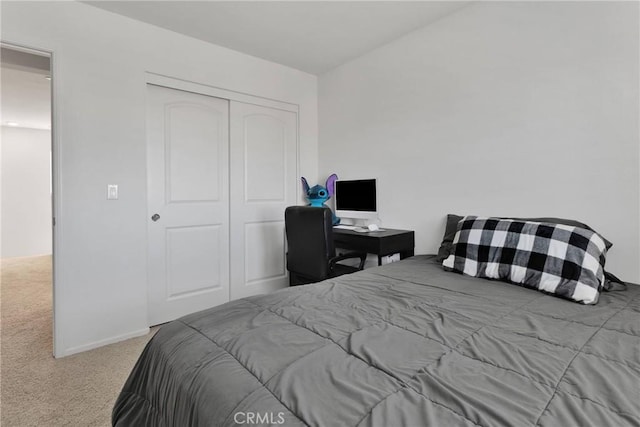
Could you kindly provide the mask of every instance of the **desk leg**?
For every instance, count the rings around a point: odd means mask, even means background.
[[[400,259],[403,259],[414,256],[414,251],[413,249],[411,250],[400,252]]]

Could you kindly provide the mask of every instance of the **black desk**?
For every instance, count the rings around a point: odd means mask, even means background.
[[[399,253],[401,259],[413,256],[414,252],[415,240],[414,231],[406,230],[384,229],[384,231],[360,232],[345,229],[333,228],[333,238],[335,247],[374,254],[378,255],[378,265],[381,265],[382,257],[394,254]]]

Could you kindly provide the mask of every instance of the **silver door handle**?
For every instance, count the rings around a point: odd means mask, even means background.
[[[158,221],[160,219],[160,215],[156,213],[157,214],[154,214],[151,218],[154,222]]]

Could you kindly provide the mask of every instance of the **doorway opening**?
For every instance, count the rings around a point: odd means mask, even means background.
[[[19,361],[37,353],[50,355],[55,354],[53,314],[54,276],[53,272],[54,244],[53,226],[54,222],[54,147],[52,135],[52,58],[50,53],[2,43],[0,47],[0,86],[2,90],[0,124],[0,197],[0,251],[1,267],[0,294],[2,333],[3,365],[11,359]]]

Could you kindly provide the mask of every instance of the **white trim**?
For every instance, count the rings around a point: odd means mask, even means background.
[[[51,163],[52,171],[52,242],[53,318],[53,357],[61,357],[64,339],[61,324],[57,319],[63,311],[60,306],[63,300],[61,296],[63,287],[62,260],[64,256],[61,252],[63,231],[63,221],[61,221],[62,203],[62,187],[60,175],[62,154],[59,131],[59,107],[60,103],[59,96],[61,92],[58,88],[59,84],[57,79],[58,71],[57,63],[54,52],[50,52],[51,102],[51,133],[52,155]]]
[[[51,57],[51,52],[44,49],[40,49],[28,47],[23,45],[9,42],[0,41],[0,47],[9,49],[38,56],[45,57]]]
[[[58,357],[63,357],[82,352],[94,349],[126,340],[133,338],[142,336],[146,335],[150,332],[150,328],[146,328],[142,329],[117,336],[97,341],[87,344],[79,346],[69,348],[63,351]]]
[[[178,78],[163,75],[150,72],[146,72],[146,83],[159,86],[181,90],[183,91],[225,99],[272,108],[298,113],[299,111],[299,105],[244,93],[199,83],[189,81]]]

